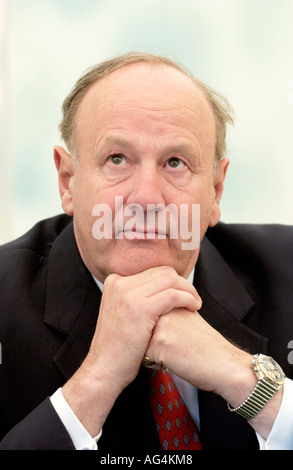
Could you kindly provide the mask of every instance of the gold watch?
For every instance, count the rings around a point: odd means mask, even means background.
[[[228,403],[228,408],[231,412],[235,412],[247,420],[251,419],[259,413],[264,406],[274,395],[281,387],[284,384],[286,377],[282,369],[275,360],[268,356],[261,354],[255,354],[252,363],[254,371],[259,380],[255,388],[248,398],[243,403],[234,409]]]

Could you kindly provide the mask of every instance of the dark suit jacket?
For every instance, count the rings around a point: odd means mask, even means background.
[[[87,354],[96,324],[101,294],[81,259],[74,238],[71,218],[62,215],[39,223],[25,236],[0,248],[0,341],[1,345],[0,390],[0,449],[73,449],[73,444],[47,397],[71,377]],[[202,243],[200,256],[196,267],[194,284],[203,300],[202,315],[209,323],[227,337],[253,353],[269,353],[281,364],[288,376],[292,377],[292,366],[288,362],[288,342],[293,339],[293,292],[291,284],[293,277],[293,228],[279,226],[220,225],[208,232]],[[160,446],[146,396],[145,372],[143,368],[137,377],[118,398],[104,426],[99,452],[137,450],[159,452]],[[257,449],[255,433],[244,420],[228,411],[225,401],[214,394],[198,391],[201,423],[201,435],[204,449]]]

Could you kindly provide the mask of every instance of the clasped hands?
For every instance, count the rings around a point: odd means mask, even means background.
[[[127,385],[133,381],[138,373],[145,355],[157,363],[167,368],[191,384],[203,390],[212,391],[222,396],[233,405],[239,404],[239,390],[237,390],[237,377],[239,370],[250,371],[251,356],[229,342],[206,322],[197,311],[202,307],[202,302],[194,286],[169,267],[155,267],[131,276],[124,277],[117,274],[112,274],[106,278],[96,328],[88,354],[80,368],[63,388],[63,393],[70,406],[92,435],[96,435],[102,427],[116,399]],[[241,390],[244,398],[248,391]]]
[[[96,363],[103,364],[114,377],[119,378],[121,391],[136,377],[145,354],[157,364],[162,365],[197,387],[221,394],[221,382],[236,354],[242,355],[243,351],[239,350],[209,325],[198,313],[203,303],[193,285],[169,267],[156,267],[128,277],[112,274],[106,279],[105,283],[97,326],[90,352],[95,358]]]

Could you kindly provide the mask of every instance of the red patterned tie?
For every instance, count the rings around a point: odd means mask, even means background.
[[[149,369],[150,374],[150,401],[155,422],[163,450],[201,450],[202,448],[198,432],[186,406],[175,385],[171,377],[166,370],[162,371],[158,371],[153,369]]]

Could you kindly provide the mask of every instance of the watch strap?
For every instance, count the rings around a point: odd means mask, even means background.
[[[274,385],[270,383],[265,379],[260,379],[255,388],[250,395],[242,404],[235,408],[232,408],[229,403],[227,404],[230,411],[236,413],[241,416],[247,420],[251,419],[258,414],[265,405],[273,396],[280,388],[280,385]]]

